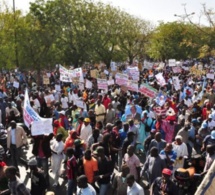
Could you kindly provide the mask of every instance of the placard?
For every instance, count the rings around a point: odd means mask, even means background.
[[[163,73],[159,73],[156,75],[155,76],[159,84],[162,86],[166,85],[166,82],[162,74]]]
[[[46,75],[44,75],[43,78],[43,84],[48,85],[50,84],[50,81],[48,76]]]
[[[107,80],[105,79],[97,79],[98,90],[99,89],[107,90],[108,88]]]
[[[181,89],[180,82],[179,83],[179,78],[175,76],[173,77],[172,78],[172,82],[176,91]]]
[[[92,70],[90,70],[90,76],[93,78],[98,78],[98,70],[96,69]]]
[[[15,81],[13,83],[13,87],[18,89],[19,87],[19,82]]]
[[[174,59],[169,59],[168,63],[169,61],[169,66],[172,67],[172,66],[176,66],[176,60]]]
[[[85,106],[84,107],[84,102],[82,100],[76,99],[75,98],[74,103],[78,108],[84,108]]]
[[[108,86],[113,85],[114,85],[114,80],[112,78],[111,80],[107,80]]]
[[[182,69],[181,71],[181,67],[177,66],[176,66],[172,67],[173,74],[174,73],[181,73]]]
[[[127,69],[127,73],[129,77],[130,78],[131,78],[136,81],[139,81],[140,73],[138,67],[128,67]]]
[[[34,121],[31,126],[31,132],[32,136],[43,135],[48,135],[52,133],[53,133],[52,118],[50,119],[45,119],[37,121]]]
[[[119,86],[125,85],[123,86],[127,86],[128,80],[128,75],[119,73],[118,72],[115,76],[115,80],[116,84],[121,85]]]
[[[79,88],[80,90],[84,90],[84,83],[78,83]]]
[[[129,80],[127,86],[128,90],[136,92],[138,92],[138,82],[131,80]]]
[[[86,79],[86,84],[85,85],[87,89],[91,89],[92,87],[92,82]]]
[[[55,90],[58,92],[62,91],[61,90],[61,86],[56,84],[55,86]]]
[[[206,77],[209,79],[215,80],[214,79],[214,73],[207,73]]]

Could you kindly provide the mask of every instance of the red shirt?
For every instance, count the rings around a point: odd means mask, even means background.
[[[74,170],[76,170],[77,166],[77,162],[75,157],[74,156],[70,158],[67,162],[67,176],[68,180],[72,180],[77,179],[75,177]]]
[[[108,108],[109,103],[111,103],[111,102],[110,98],[106,97],[108,98],[104,98],[103,101],[103,106],[104,104],[106,111]]]

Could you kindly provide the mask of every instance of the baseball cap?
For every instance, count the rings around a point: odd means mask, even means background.
[[[77,138],[74,142],[74,145],[77,146],[84,144],[84,140],[78,139]]]
[[[85,118],[84,121],[85,122],[90,123],[90,119],[89,118]]]
[[[171,176],[172,175],[172,171],[169,169],[165,168],[162,170],[162,174],[168,175]]]

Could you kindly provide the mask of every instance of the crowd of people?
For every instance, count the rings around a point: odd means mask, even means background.
[[[215,84],[213,79],[207,78],[206,74],[193,74],[188,70],[181,69],[181,73],[173,73],[172,69],[166,65],[164,69],[140,70],[139,84],[145,83],[155,89],[165,97],[164,105],[159,105],[155,98],[150,98],[143,93],[123,90],[120,86],[115,84],[108,87],[108,91],[98,90],[95,78],[91,78],[89,68],[84,73],[84,78],[89,80],[94,84],[91,89],[84,88],[82,91],[76,84],[60,82],[59,68],[49,73],[49,85],[37,84],[35,77],[31,72],[20,72],[19,70],[1,73],[0,97],[0,195],[6,194],[21,195],[42,195],[55,193],[55,188],[60,187],[59,178],[63,178],[66,182],[67,194],[88,195],[106,195],[110,194],[123,195],[143,195],[147,193],[154,195],[175,195],[180,193],[176,175],[186,171],[189,166],[191,171],[197,173],[203,177],[211,166],[215,158]],[[31,136],[31,127],[27,129],[23,121],[24,96],[26,87],[28,89],[31,107],[43,118],[53,118],[53,133],[35,136]],[[28,190],[26,186],[20,179],[20,168],[24,165],[31,170],[31,186]],[[166,84],[161,87],[155,76],[159,71],[163,74]],[[178,76],[180,83],[180,89],[176,90],[173,84],[172,76]],[[22,151],[32,149],[32,157],[25,159]],[[210,73],[212,69],[209,64],[200,64]],[[83,102],[84,106],[80,107],[74,102],[78,99]],[[14,81],[19,82],[18,89],[12,85]],[[50,182],[50,174],[52,173],[54,182]],[[199,67],[191,63],[188,67]],[[56,89],[56,85],[60,86],[60,89]]]

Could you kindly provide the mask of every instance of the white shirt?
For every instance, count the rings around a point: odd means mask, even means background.
[[[11,144],[15,144],[14,145],[16,144],[16,136],[15,132],[16,130],[15,129],[11,129]]]
[[[69,103],[68,97],[61,97],[62,108],[65,109],[69,108],[68,107],[68,101]]]
[[[137,183],[135,181],[132,187],[127,186],[127,195],[144,195],[144,193],[143,188]]]
[[[79,189],[81,188],[77,187],[77,195],[96,195],[96,192],[94,188],[89,184],[88,183],[88,187],[83,189],[84,188]]]
[[[40,108],[41,106],[39,100],[36,98],[34,101],[34,106],[35,104],[37,111],[38,109],[38,114],[40,112]]]
[[[91,134],[92,136],[92,128],[90,124],[89,124],[86,126],[83,124],[81,129],[80,138],[85,141],[86,144],[87,142],[87,141],[90,136]]]
[[[187,145],[184,143],[180,144],[182,145],[176,145],[173,141],[173,145],[172,143],[173,147],[173,149],[177,154],[177,158],[181,157],[188,156],[188,154]]]

